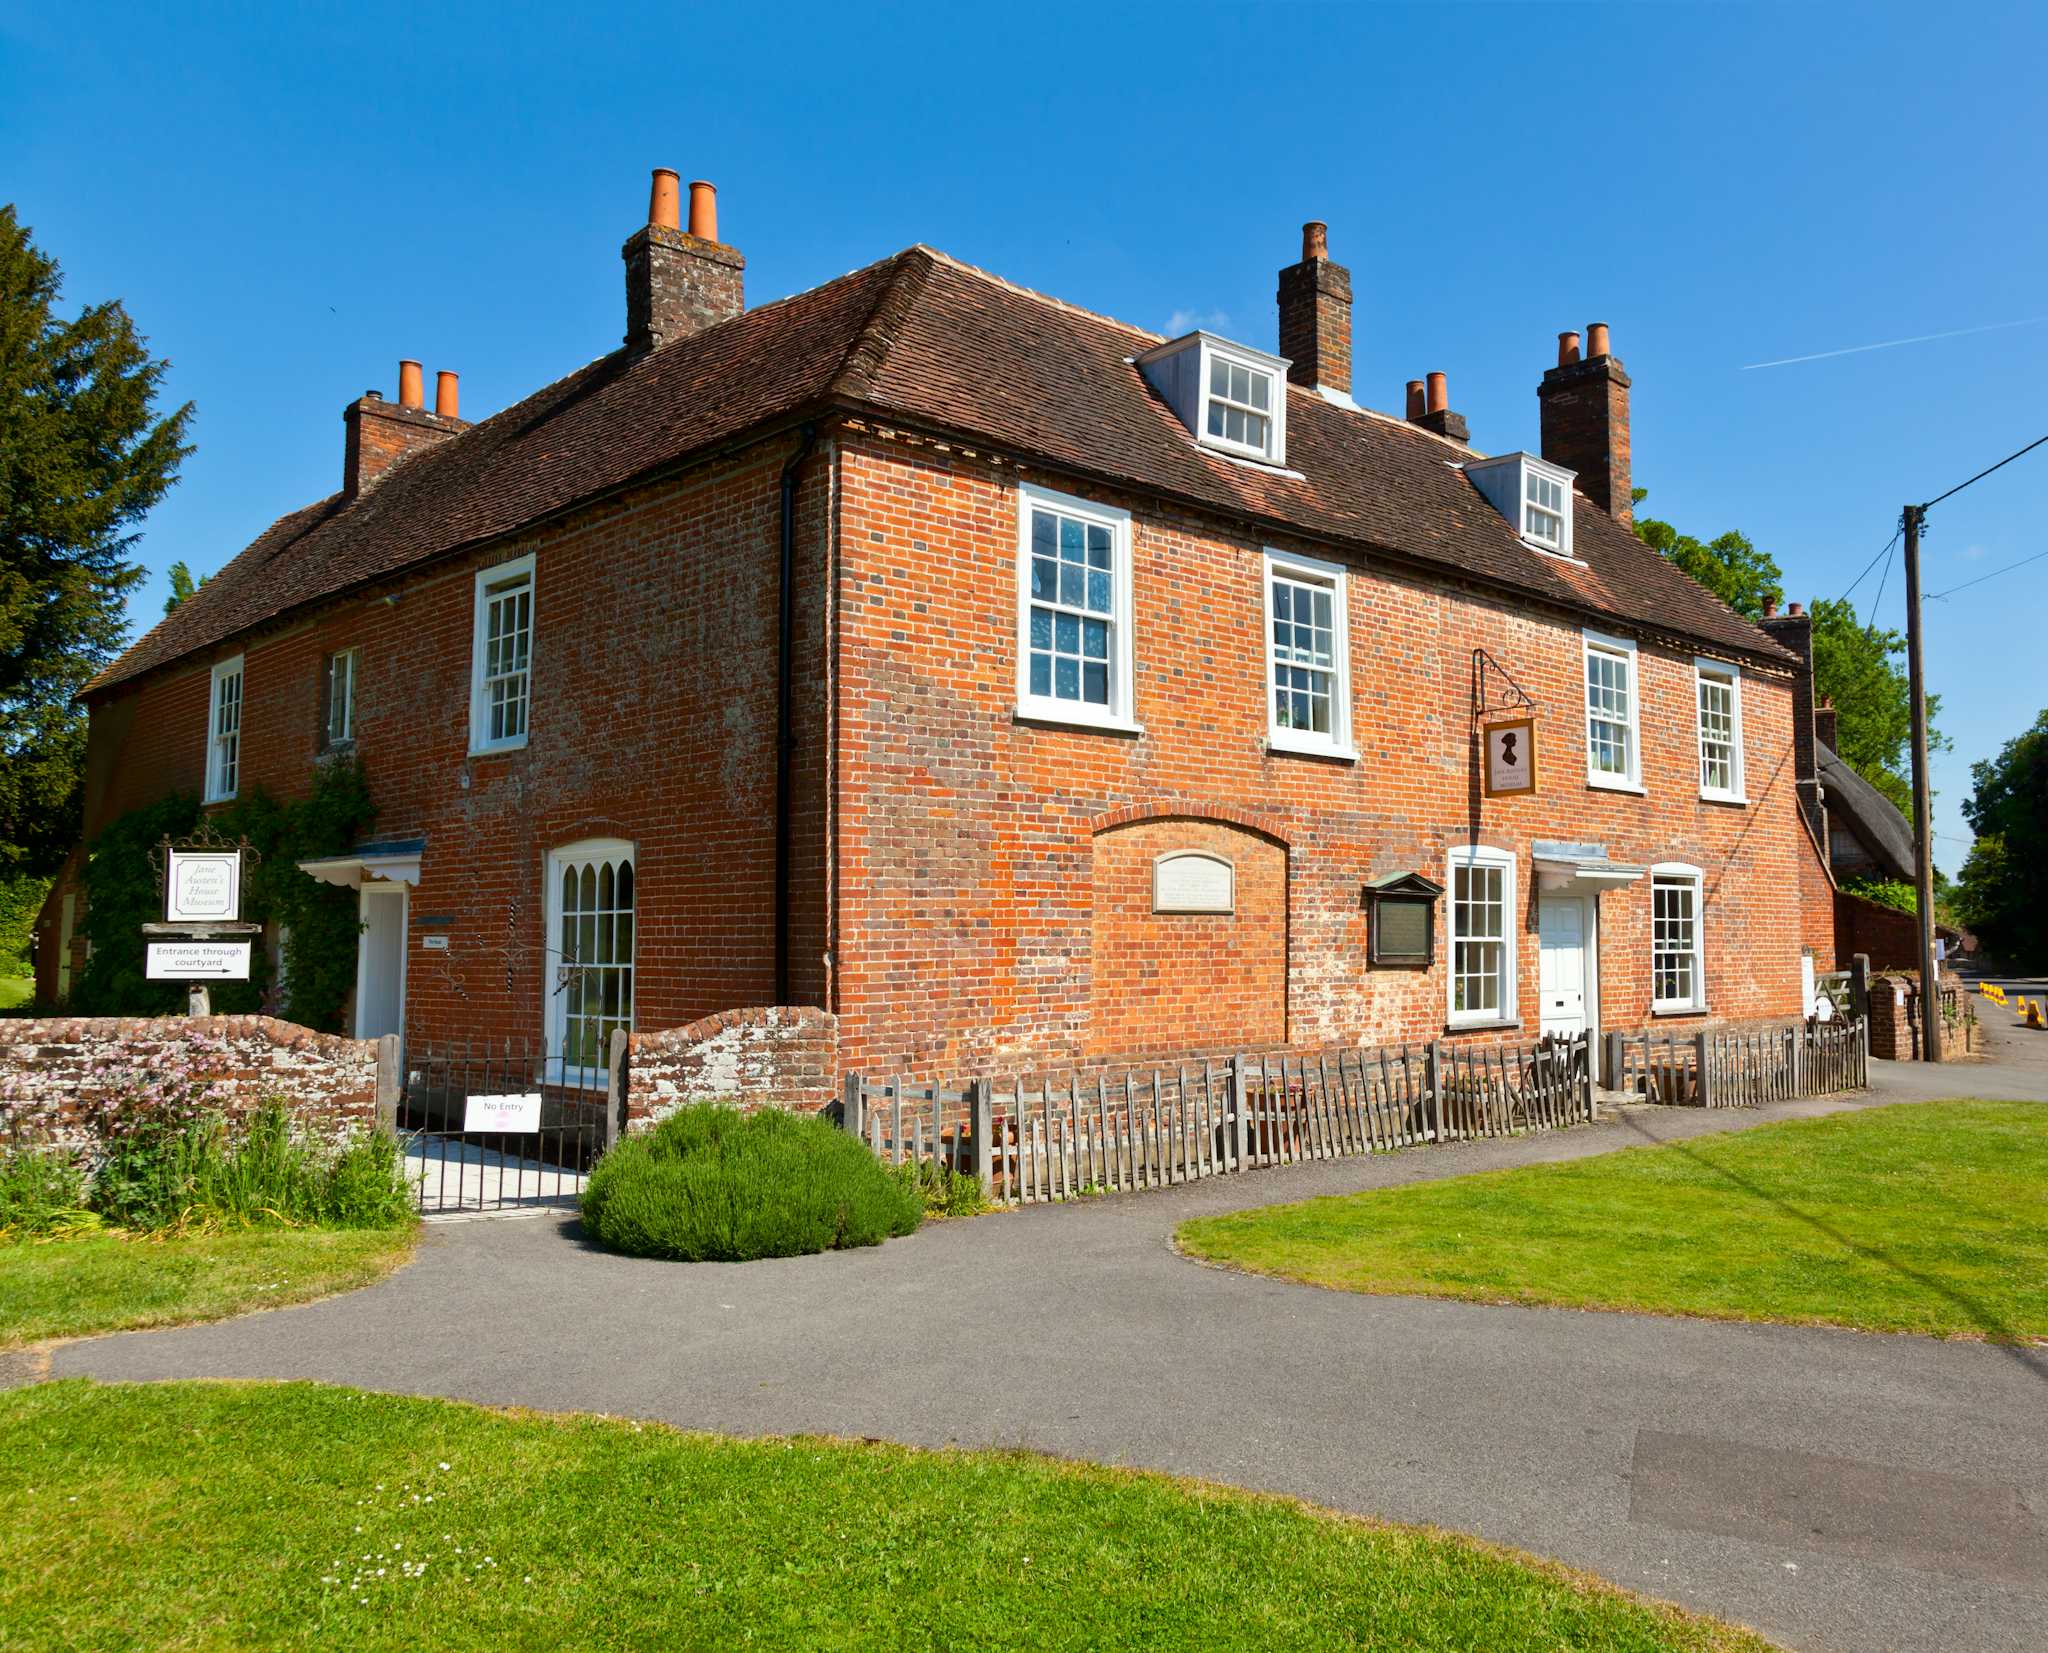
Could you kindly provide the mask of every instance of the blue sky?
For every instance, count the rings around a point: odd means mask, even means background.
[[[651,165],[719,183],[723,234],[747,253],[750,299],[780,297],[919,240],[1076,303],[1159,329],[1194,322],[1270,348],[1275,274],[1315,216],[1355,278],[1359,397],[1394,409],[1404,379],[1441,368],[1482,449],[1536,446],[1535,386],[1560,329],[1606,319],[1634,380],[1635,473],[1653,512],[1705,537],[1739,526],[1778,557],[1793,598],[1840,594],[1891,534],[1897,515],[2048,429],[2048,325],[2029,325],[1758,371],[1745,364],[2048,315],[2042,77],[2048,22],[2037,8],[1628,5],[812,8],[382,6],[327,9],[0,6],[0,189],[66,267],[69,303],[119,295],[173,369],[171,394],[197,402],[197,452],[142,538],[138,630],[160,612],[168,564],[213,570],[278,514],[338,485],[342,405],[369,386],[393,395],[399,356],[461,372],[465,413],[485,414],[614,346],[623,327],[619,243],[642,220]],[[1929,668],[1956,751],[1937,761],[1937,859],[1960,864],[1969,769],[2048,705],[2048,560],[1929,606]],[[2041,550],[2047,448],[1937,510],[1926,549],[1925,586],[1936,592]],[[1893,566],[1879,618],[1900,624],[1902,577]]]

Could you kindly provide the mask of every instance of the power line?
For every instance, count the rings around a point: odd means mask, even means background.
[[[1881,605],[1883,593],[1887,582],[1893,557],[1887,555],[1880,583],[1870,609],[1870,619],[1866,624],[1874,630],[1876,616]]]
[[[2036,448],[2048,443],[2048,434],[2038,439],[1919,507],[1923,513],[1938,504]]]
[[[1845,601],[1877,565],[1880,559],[1884,559],[1897,543],[1904,529],[1895,529],[1892,537],[1844,592],[1839,600]]]
[[[1929,593],[1929,600],[1939,600],[1961,591],[1990,580],[2048,557],[2048,551],[2043,551],[1938,593]]]

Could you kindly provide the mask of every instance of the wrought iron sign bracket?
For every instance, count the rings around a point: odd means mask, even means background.
[[[1474,648],[1472,663],[1472,715],[1476,719],[1498,712],[1517,711],[1535,712],[1538,703],[1523,690],[1507,671],[1482,648]],[[1496,701],[1495,694],[1504,697]]]

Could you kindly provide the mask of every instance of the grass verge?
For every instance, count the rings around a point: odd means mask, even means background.
[[[40,1242],[0,1243],[0,1348],[49,1339],[222,1318],[253,1309],[297,1303],[374,1283],[410,1258],[416,1231],[410,1226],[398,1229],[237,1228],[214,1233],[169,1234],[161,1237],[100,1234]]]
[[[30,1003],[34,997],[35,983],[33,976],[0,975],[0,1010],[11,1010]]]
[[[1762,1650],[1753,1634],[1629,1595],[1594,1579],[1448,1535],[1381,1526],[1224,1489],[1013,1454],[937,1452],[809,1439],[738,1441],[586,1417],[540,1417],[310,1385],[102,1387],[74,1380],[0,1395],[0,1619],[25,1646],[454,1648],[726,1647],[1431,1648]]]
[[[1266,1208],[1182,1224],[1176,1237],[1190,1255],[1321,1286],[1354,1291],[1800,1323],[2011,1342],[2048,1338],[2048,1105],[1966,1101],[1904,1104],[1552,1164]]]

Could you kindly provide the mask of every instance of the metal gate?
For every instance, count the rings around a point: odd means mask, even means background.
[[[575,1208],[590,1168],[616,1137],[603,1074],[567,1069],[562,1058],[518,1041],[419,1041],[406,1044],[398,1123],[419,1211],[428,1217]]]

